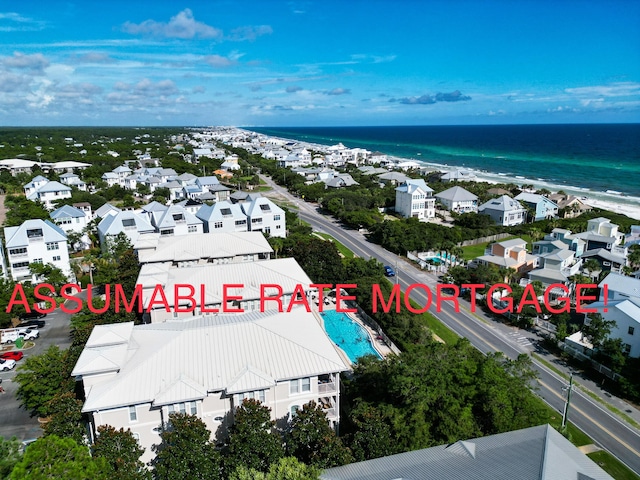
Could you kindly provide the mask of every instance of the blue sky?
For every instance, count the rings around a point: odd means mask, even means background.
[[[402,1],[361,0],[283,1],[273,0],[189,1],[114,0],[107,2],[30,1],[0,3],[0,124],[26,126],[51,125],[216,125],[261,126],[490,124],[497,123],[640,122],[640,2],[632,0],[583,1],[571,0]]]

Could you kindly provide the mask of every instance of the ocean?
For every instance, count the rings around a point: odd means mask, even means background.
[[[625,203],[640,203],[640,124],[564,124],[556,125],[431,126],[353,127],[311,127],[245,128],[262,134],[324,145],[333,145],[341,142],[349,148],[357,147],[430,164],[462,167],[476,171],[484,178],[518,184],[529,183],[552,190],[564,190],[570,193],[601,197],[608,200],[618,198]]]

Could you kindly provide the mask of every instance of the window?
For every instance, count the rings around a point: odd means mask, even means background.
[[[297,411],[301,408],[300,407],[299,405],[292,405],[290,409],[290,413],[291,417],[293,417],[297,415]]]
[[[269,205],[267,204],[261,204],[260,207],[261,211],[266,212],[270,212],[271,210]]]
[[[181,214],[173,214],[172,216],[174,221],[180,222],[185,220],[183,214],[179,213]]]
[[[274,215],[273,219],[275,220],[273,221],[280,221],[281,217],[281,215]]]
[[[53,256],[53,261],[59,261],[61,260],[61,256]]]
[[[33,262],[33,263],[37,263],[41,264],[43,263],[43,259],[41,258],[36,258],[38,259],[34,259]]]
[[[281,229],[281,225],[276,225],[275,229],[276,227],[276,230]]]
[[[122,222],[122,224],[124,228],[131,227],[135,227],[135,219],[123,219]]]
[[[15,249],[10,249],[9,252],[10,255],[22,255],[27,254],[27,248],[17,248]]]
[[[48,242],[50,243],[46,243],[46,246],[48,251],[55,250],[59,250],[59,243],[55,242]]]
[[[13,269],[17,269],[26,268],[29,266],[29,262],[20,262],[16,263],[13,263],[12,266]]]
[[[271,229],[270,227],[265,227],[264,231],[266,232],[264,233],[270,233]]]
[[[625,354],[629,354],[631,350],[631,345],[629,344],[623,344],[623,353]]]
[[[301,380],[302,386],[301,391],[303,392],[307,392],[311,391],[311,381],[310,377],[306,377],[308,378],[304,378]]]
[[[130,406],[129,409],[129,415],[130,421],[137,421],[137,416],[136,407],[134,406]]]
[[[214,227],[214,228],[218,229],[216,228],[222,228],[223,226],[223,222],[221,221],[217,222],[215,222]]]
[[[165,229],[160,231],[160,235],[163,236],[169,235],[173,235],[174,231],[173,229]]]
[[[260,403],[265,403],[266,397],[265,390],[260,390],[256,391],[244,392],[237,395],[237,404],[240,405],[244,399],[252,399],[262,402]]]
[[[246,220],[236,220],[235,223],[236,226],[242,226],[246,225]]]
[[[223,217],[227,217],[232,216],[232,213],[230,208],[222,208],[220,211]]]
[[[188,228],[188,233],[197,233],[197,225],[189,225]]]
[[[299,380],[297,379],[293,380],[290,380],[290,394],[295,394],[299,393]]]
[[[32,230],[27,230],[27,237],[30,238],[38,238],[43,237],[43,233],[42,229],[30,229]]]
[[[629,326],[628,329],[628,334],[630,335],[634,335],[635,328],[633,326]]]
[[[197,405],[196,401],[191,401],[193,402],[189,402],[190,408],[190,414],[192,415],[196,415],[197,413]]]
[[[251,220],[252,224],[262,223],[262,219],[260,218],[252,218]]]
[[[307,392],[311,392],[311,380],[310,376],[305,378],[292,380],[290,382],[290,394],[295,394]]]

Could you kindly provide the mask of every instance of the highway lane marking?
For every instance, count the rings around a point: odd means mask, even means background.
[[[581,414],[583,418],[585,418],[597,426],[603,431],[605,432],[614,439],[621,445],[625,446],[629,451],[640,457],[640,451],[635,449],[625,441],[621,439],[613,433],[591,417],[585,412],[577,406],[573,405],[571,409]],[[544,385],[550,393],[563,401],[565,400],[563,396],[558,393],[556,389],[553,388],[544,382],[538,379],[538,382],[542,385]]]

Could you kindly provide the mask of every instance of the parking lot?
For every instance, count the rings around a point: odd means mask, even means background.
[[[39,336],[34,342],[34,347],[23,349],[24,357],[18,361],[16,366],[13,370],[0,372],[0,377],[5,393],[0,395],[0,436],[6,438],[16,437],[22,441],[40,436],[41,430],[37,418],[33,417],[21,406],[16,398],[16,391],[18,387],[14,380],[18,369],[29,357],[41,354],[52,345],[57,345],[62,349],[68,348],[71,342],[70,335],[70,315],[58,310],[44,317],[45,327],[39,330]],[[4,348],[8,345],[1,345],[0,348]]]

